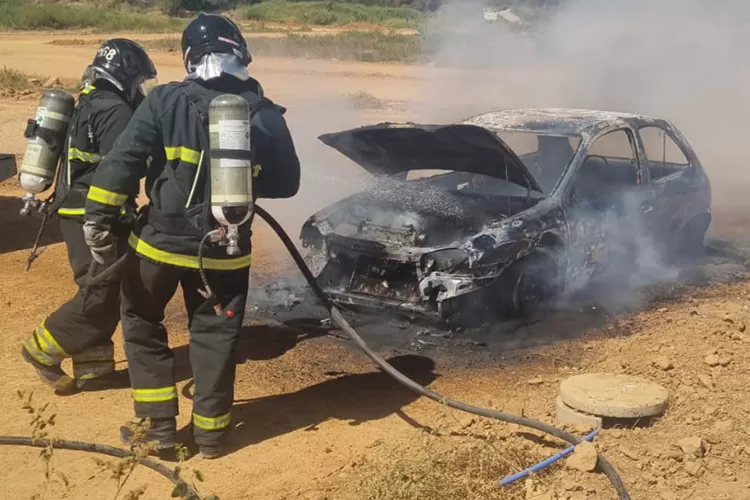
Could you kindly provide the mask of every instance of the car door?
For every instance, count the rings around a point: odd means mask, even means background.
[[[643,217],[652,211],[653,196],[649,188],[641,183],[641,173],[634,132],[628,128],[621,128],[601,135],[590,142],[583,160],[572,175],[566,194],[563,199],[569,233],[567,278],[570,286],[582,286],[596,275],[611,271],[621,271],[632,264],[636,254],[634,249],[638,242],[639,229],[643,224]]]
[[[653,208],[653,216],[651,222],[656,241],[661,248],[665,248],[678,237],[680,231],[689,220],[696,215],[693,201],[702,195],[700,187],[693,182],[691,163],[687,154],[665,126],[655,123],[651,123],[638,128],[638,134],[643,145],[645,160],[654,195]]]

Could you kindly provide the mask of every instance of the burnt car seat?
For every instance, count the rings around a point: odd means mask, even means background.
[[[601,158],[588,156],[577,170],[573,183],[573,188],[577,201],[593,202],[604,198],[616,188],[617,183],[613,177],[608,171],[608,164]]]

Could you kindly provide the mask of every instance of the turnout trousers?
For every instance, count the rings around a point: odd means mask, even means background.
[[[118,275],[114,275],[99,285],[91,287],[86,294],[85,285],[86,276],[93,258],[85,241],[81,222],[74,219],[60,218],[61,233],[67,248],[68,258],[78,290],[74,296],[41,322],[24,344],[25,351],[36,361],[45,366],[59,366],[63,359],[71,357],[73,362],[74,377],[79,380],[86,380],[95,378],[114,372],[114,350],[112,338],[120,317],[120,283]],[[126,244],[122,238],[118,238],[120,249],[124,250]]]
[[[178,398],[176,386],[174,353],[169,346],[167,332],[163,324],[165,307],[181,284],[188,318],[189,340],[189,357],[194,379],[194,390],[192,419],[194,440],[199,445],[216,445],[226,434],[230,424],[230,412],[234,398],[235,368],[234,352],[240,334],[249,282],[249,269],[230,271],[205,271],[209,284],[224,308],[223,312],[217,315],[212,303],[201,296],[198,290],[203,287],[198,271],[153,262],[135,255],[130,255],[123,274],[122,297],[122,320],[125,349],[137,418],[169,418],[178,416]]]

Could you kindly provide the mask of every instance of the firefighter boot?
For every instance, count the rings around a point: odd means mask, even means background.
[[[215,459],[221,457],[224,453],[224,446],[222,441],[218,441],[211,444],[198,444],[199,453],[203,459]]]
[[[143,432],[146,428],[145,423],[146,419],[142,419],[138,422],[133,422],[125,425],[120,428],[120,436],[123,443],[132,446],[139,442],[143,444],[156,442],[153,450],[158,454],[162,452],[176,448],[177,442],[177,437],[176,418],[172,417],[170,418],[153,418],[144,435]]]
[[[56,394],[61,395],[68,395],[76,392],[76,385],[74,380],[63,371],[60,362],[48,364],[41,359],[48,361],[44,358],[37,359],[28,348],[25,343],[21,349],[22,358],[34,368],[38,376],[42,381],[53,389]]]

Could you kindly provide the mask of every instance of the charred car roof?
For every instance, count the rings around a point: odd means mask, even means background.
[[[617,112],[582,109],[544,108],[518,108],[500,110],[481,114],[464,120],[461,123],[499,130],[533,132],[554,135],[591,135],[604,128],[620,125],[624,126],[636,122],[648,122],[659,121],[647,116]]]
[[[501,178],[528,189],[542,192],[541,188],[519,158],[499,137],[480,125],[464,124],[438,125],[381,123],[318,136],[323,143],[337,150],[373,174],[390,175],[415,170],[447,170],[467,172]]]

